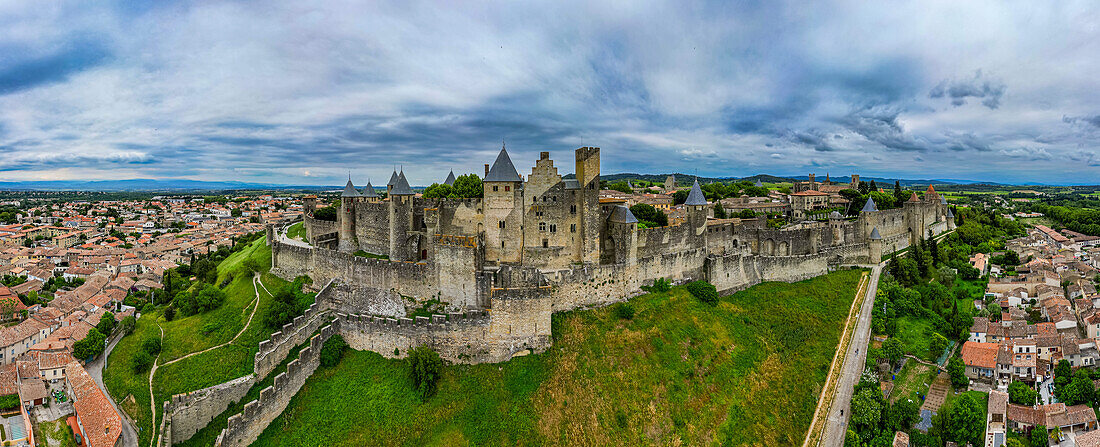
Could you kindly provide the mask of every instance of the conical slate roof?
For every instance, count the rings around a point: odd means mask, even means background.
[[[415,195],[402,171],[398,176],[397,181],[389,195]]]
[[[509,157],[506,148],[502,148],[489,172],[483,181],[492,182],[521,182],[522,180]]]
[[[870,235],[870,239],[873,240],[881,240],[882,238],[876,226],[872,231]]]
[[[948,203],[945,197],[945,196],[940,195],[940,203],[944,205],[947,205]]]
[[[398,178],[398,174],[396,170],[394,170],[387,184],[387,187],[392,187],[397,184]]]
[[[869,196],[868,200],[865,205],[862,209],[861,212],[874,212],[878,211],[877,207],[872,198],[870,197]]]
[[[638,223],[637,219],[627,207],[622,205],[617,205],[612,211],[608,218],[609,221],[617,223]]]
[[[954,215],[950,207],[947,210],[946,217],[950,218],[954,218]]]
[[[340,197],[360,197],[361,195],[355,188],[351,180],[349,179]]]
[[[757,180],[754,185],[756,187],[762,187],[764,186],[761,180],[757,179]]]
[[[369,180],[366,186],[362,192],[362,196],[368,198],[376,198],[381,197],[377,193],[372,185]]]
[[[453,170],[451,170],[448,176],[444,182],[444,184],[448,185],[449,186],[453,186],[454,182],[455,182],[456,178],[453,172]]]
[[[700,187],[698,180],[696,179],[694,183],[684,204],[690,206],[703,206],[707,205],[706,199]]]

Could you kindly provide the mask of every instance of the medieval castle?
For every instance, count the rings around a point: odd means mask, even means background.
[[[305,274],[323,286],[308,311],[259,344],[253,374],[190,393],[175,396],[164,404],[158,445],[166,447],[190,438],[278,366],[298,346],[306,346],[242,412],[230,417],[215,446],[248,446],[283,410],[318,366],[318,352],[326,339],[339,333],[353,349],[373,351],[388,357],[403,357],[415,346],[429,346],[449,361],[463,363],[498,362],[549,347],[552,312],[609,304],[641,293],[640,287],[662,277],[677,282],[705,279],[727,294],[763,281],[794,281],[814,277],[841,266],[879,263],[883,255],[907,247],[929,233],[939,234],[954,228],[954,217],[945,200],[930,187],[922,198],[914,194],[900,209],[880,210],[869,200],[854,220],[833,212],[827,220],[796,223],[780,229],[767,228],[765,219],[714,219],[697,181],[683,203],[687,217],[668,226],[642,229],[628,207],[599,202],[600,149],[585,147],[575,150],[575,179],[563,179],[545,151],[524,181],[503,148],[483,179],[484,195],[479,199],[437,199],[416,197],[403,173],[394,172],[383,200],[369,183],[361,192],[349,182],[343,193],[336,222],[313,218],[315,199],[306,199],[304,222],[307,243],[286,238],[283,228],[267,227],[274,273],[289,279]],[[409,312],[425,303],[440,303],[447,313],[408,318]]]
[[[520,176],[503,147],[492,166],[486,165],[482,199],[441,199],[416,197],[403,173],[393,172],[384,200],[369,183],[361,192],[349,181],[343,193],[336,222],[313,219],[314,199],[305,201],[306,244],[299,245],[272,234],[274,270],[288,277],[305,274],[322,283],[336,279],[341,297],[323,305],[338,312],[400,318],[417,303],[435,299],[452,312],[484,312],[485,327],[496,335],[483,337],[463,330],[461,335],[412,337],[400,343],[378,334],[353,334],[361,347],[391,355],[409,345],[427,344],[441,348],[441,355],[453,361],[502,361],[519,351],[544,349],[549,339],[549,312],[610,303],[638,294],[641,286],[662,278],[678,281],[705,279],[726,293],[766,280],[796,280],[816,276],[836,266],[878,263],[882,255],[902,248],[931,232],[939,234],[955,225],[947,202],[930,188],[921,199],[914,195],[899,209],[879,211],[871,200],[854,220],[834,212],[827,221],[804,222],[779,229],[768,228],[764,219],[714,219],[697,181],[685,201],[686,219],[665,227],[641,228],[628,207],[600,203],[600,148],[584,147],[575,150],[575,179],[564,179],[547,152],[543,152],[526,179]]]

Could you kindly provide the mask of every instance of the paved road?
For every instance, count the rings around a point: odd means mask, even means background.
[[[116,337],[107,347],[102,355],[85,365],[85,369],[99,387],[104,391],[112,405],[120,415],[124,414],[108,391],[102,379],[102,373],[106,359],[122,337]],[[122,416],[122,423],[123,427],[122,436],[122,445],[126,447],[134,447],[138,446],[138,441],[137,432],[131,424],[126,416]]]
[[[882,267],[880,265],[873,268],[867,290],[867,296],[860,310],[856,330],[851,340],[841,373],[835,398],[830,409],[823,436],[820,445],[828,447],[839,447],[843,446],[850,414],[849,408],[854,386],[858,383],[866,358],[866,350],[870,336],[871,318],[874,300]]]
[[[286,233],[290,226],[291,225],[286,225],[276,231],[276,234],[279,241],[287,244],[307,248],[313,247],[308,243],[295,239],[288,237]]]

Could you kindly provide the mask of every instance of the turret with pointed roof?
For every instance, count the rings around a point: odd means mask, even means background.
[[[875,203],[871,197],[869,197],[867,202],[866,202],[864,207],[862,208],[861,212],[876,212],[878,211],[877,207]]]
[[[451,170],[448,175],[448,176],[444,182],[444,184],[449,186],[453,186],[454,182],[455,182],[456,178],[453,172],[453,170]]]
[[[389,194],[393,196],[408,195],[413,195],[415,194],[412,190],[402,170],[398,175],[397,182],[392,188]]]
[[[705,196],[701,190],[700,184],[697,179],[696,179],[685,201],[684,205],[691,206],[706,206],[707,202]]]
[[[916,194],[917,193],[913,192],[907,202],[918,203],[920,202],[920,200]]]
[[[387,183],[387,194],[392,193],[392,190],[398,181],[399,176],[396,169],[394,169],[388,182]]]
[[[340,197],[361,197],[361,194],[357,191],[353,185],[352,181],[349,179],[347,182],[345,187]]]
[[[483,181],[486,182],[523,182],[519,175],[504,147],[503,146],[493,165]]]
[[[369,198],[378,198],[380,197],[374,188],[369,180],[362,192],[362,197]]]

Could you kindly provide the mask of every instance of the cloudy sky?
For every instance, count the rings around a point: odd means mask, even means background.
[[[725,176],[830,174],[1100,184],[1100,2],[969,1],[865,2],[569,2],[212,2],[85,2],[0,0],[0,180],[179,178],[299,184],[339,184],[351,173],[356,183],[384,183],[394,165],[402,166],[414,185],[440,181],[448,172],[479,172],[505,142],[523,176],[541,151],[550,150],[563,174],[572,171],[572,149],[584,145],[602,147],[603,172],[688,173]]]

